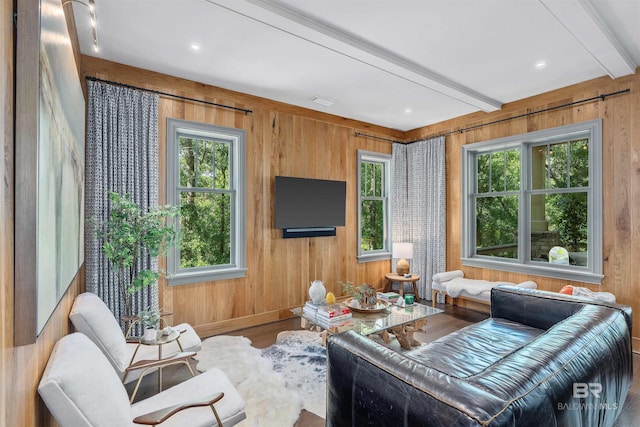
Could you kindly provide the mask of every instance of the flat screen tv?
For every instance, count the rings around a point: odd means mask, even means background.
[[[332,228],[345,225],[346,187],[346,182],[340,181],[313,179],[281,176],[275,176],[275,185],[274,218],[275,228],[284,229],[299,229]]]

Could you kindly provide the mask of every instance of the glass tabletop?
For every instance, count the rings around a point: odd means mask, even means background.
[[[180,332],[175,329],[171,329],[169,334],[166,335],[159,330],[155,340],[144,340],[144,337],[140,337],[140,343],[146,345],[161,345],[169,343],[174,341],[180,337]]]
[[[352,317],[343,321],[332,323],[328,325],[324,322],[320,322],[313,316],[304,312],[302,307],[295,308],[291,310],[295,315],[301,317],[315,325],[319,326],[323,329],[335,334],[344,332],[348,330],[353,330],[364,336],[376,333],[431,316],[443,312],[443,310],[422,304],[415,303],[406,307],[399,307],[395,305],[390,306],[382,312],[376,313],[361,313],[352,312]]]

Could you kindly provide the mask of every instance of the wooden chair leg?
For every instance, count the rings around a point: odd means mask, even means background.
[[[437,297],[439,293],[438,290],[434,289],[432,289],[432,307],[434,308],[436,307]]]

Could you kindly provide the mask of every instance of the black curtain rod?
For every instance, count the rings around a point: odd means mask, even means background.
[[[444,136],[448,136],[457,133],[461,134],[467,131],[472,130],[486,126],[525,117],[534,115],[555,110],[569,107],[597,100],[603,101],[608,97],[630,92],[629,87],[627,89],[600,95],[586,99],[548,108],[542,110],[525,113],[519,115],[493,121],[463,128],[444,133],[407,142],[405,143],[408,144],[415,143],[424,140]]]
[[[359,132],[355,132],[355,136],[357,137],[361,136],[367,138],[380,140],[388,142],[397,143],[403,143],[400,141],[394,140],[376,136],[364,134]]]
[[[581,104],[597,100],[603,101],[608,97],[630,92],[629,88],[626,89],[606,94],[599,95],[594,97],[557,106],[537,111],[528,112],[523,114],[476,125],[431,136],[407,142],[404,144],[410,144],[425,140],[442,136],[448,136],[457,133],[461,134],[467,131],[472,130],[486,126],[533,115]],[[384,138],[363,134],[356,131],[355,136],[359,136],[392,142],[402,143],[402,142]]]
[[[148,89],[117,82],[101,79],[91,76],[86,76],[87,80],[110,84],[118,86],[147,92],[157,94],[163,96],[201,103],[213,106],[230,109],[244,112],[246,116],[246,114],[252,113],[252,110],[231,106],[207,101],[198,99],[181,96],[155,90]]]

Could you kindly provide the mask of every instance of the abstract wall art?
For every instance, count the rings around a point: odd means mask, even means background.
[[[61,0],[27,0],[18,4],[18,44],[16,90],[16,212],[15,340],[16,346],[34,342],[82,265],[84,258],[84,181],[85,103]]]

